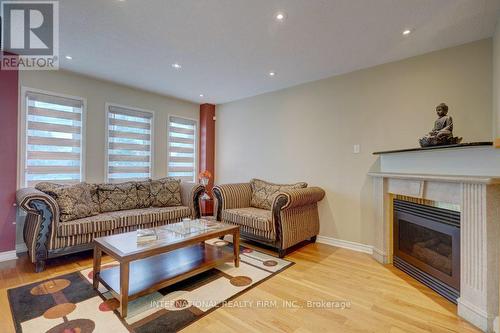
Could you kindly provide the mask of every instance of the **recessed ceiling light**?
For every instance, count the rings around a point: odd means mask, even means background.
[[[72,60],[74,58],[72,56],[68,55],[66,55],[65,58],[69,60]]]
[[[407,35],[411,34],[412,31],[409,29],[407,29],[402,32],[403,35]]]
[[[176,63],[175,63],[171,65],[173,68],[177,69],[181,69],[182,67],[180,64]]]
[[[275,14],[275,19],[280,22],[284,21],[286,18],[286,14],[283,12],[279,12]]]
[[[198,96],[203,98],[204,96],[204,94],[201,94]]]
[[[269,76],[273,77],[276,76],[276,72],[272,71],[270,73],[269,71]]]

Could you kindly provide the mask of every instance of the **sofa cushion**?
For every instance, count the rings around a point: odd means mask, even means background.
[[[85,183],[81,183],[76,185],[68,186],[53,187],[48,193],[50,195],[54,197],[60,209],[60,221],[65,222],[87,217],[99,214],[97,207],[93,204],[89,185]]]
[[[228,222],[235,224],[246,226],[250,228],[265,231],[274,231],[274,226],[272,222],[272,214],[270,210],[261,209],[252,207],[244,208],[229,209],[223,210],[221,215],[223,221]]]
[[[168,178],[164,178],[160,179],[151,181],[151,188],[152,206],[157,207],[164,207],[179,206],[182,204],[181,197],[181,189],[180,185],[181,181],[180,179]]]
[[[110,214],[119,222],[119,227],[127,227],[136,225],[151,224],[156,224],[161,221],[180,221],[182,218],[191,217],[191,208],[184,206],[177,206],[173,207],[153,207],[140,209],[126,210],[114,212]]]
[[[98,215],[79,219],[63,223],[59,223],[57,233],[59,237],[64,237],[103,232],[116,230],[127,229],[132,230],[132,226],[146,225],[150,228],[165,224],[179,221],[183,218],[191,217],[191,208],[183,206],[177,206],[175,207],[154,207],[110,212],[102,213]]]
[[[98,193],[100,212],[106,212],[134,209],[137,207],[138,203],[137,187],[135,182],[125,182],[127,183],[107,184],[99,184],[97,189]]]
[[[147,180],[147,181],[136,182],[138,200],[136,208],[146,208],[151,206],[153,201],[152,199],[151,192],[151,180]]]
[[[276,184],[257,179],[252,179],[250,182],[252,190],[252,194],[250,206],[262,209],[271,210],[273,201],[274,199],[281,191],[293,189],[298,189],[307,187],[307,183],[301,182],[293,184]]]
[[[115,217],[111,215],[112,213],[108,212],[93,216],[79,219],[67,222],[59,223],[57,230],[57,235],[61,237],[65,237],[109,231],[119,228],[119,221]]]

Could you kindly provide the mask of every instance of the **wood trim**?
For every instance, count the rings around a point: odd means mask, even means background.
[[[206,187],[206,191],[210,197],[213,197],[212,189],[214,185],[215,171],[215,116],[216,106],[212,104],[202,104],[200,107],[200,121],[199,132],[200,138],[199,161],[199,171],[201,172],[205,170],[209,171],[213,175]],[[213,200],[211,201],[202,201],[201,203],[202,215],[213,215]]]
[[[494,142],[495,149],[496,148],[500,148],[500,138],[496,138]]]

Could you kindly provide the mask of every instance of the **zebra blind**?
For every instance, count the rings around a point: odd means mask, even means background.
[[[58,183],[76,183],[82,181],[82,167],[83,163],[82,148],[82,135],[84,131],[83,114],[84,105],[82,100],[74,99],[27,91],[26,96],[26,128],[25,165],[23,181],[25,186],[31,187],[42,181],[50,181]]]
[[[194,120],[186,119],[170,115],[168,123],[168,173],[169,177],[179,178],[185,181],[195,182],[196,178],[196,123]]]
[[[151,169],[152,153],[151,144],[153,120],[153,113],[149,112],[136,110],[112,105],[108,105],[108,137],[107,156],[108,160],[107,167],[107,173],[108,181],[113,182],[122,182],[132,180],[143,180],[151,177]]]

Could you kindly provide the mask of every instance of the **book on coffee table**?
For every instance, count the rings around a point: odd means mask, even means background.
[[[137,242],[138,244],[143,243],[154,241],[158,239],[157,233],[156,233],[155,229],[138,229],[137,232]]]

